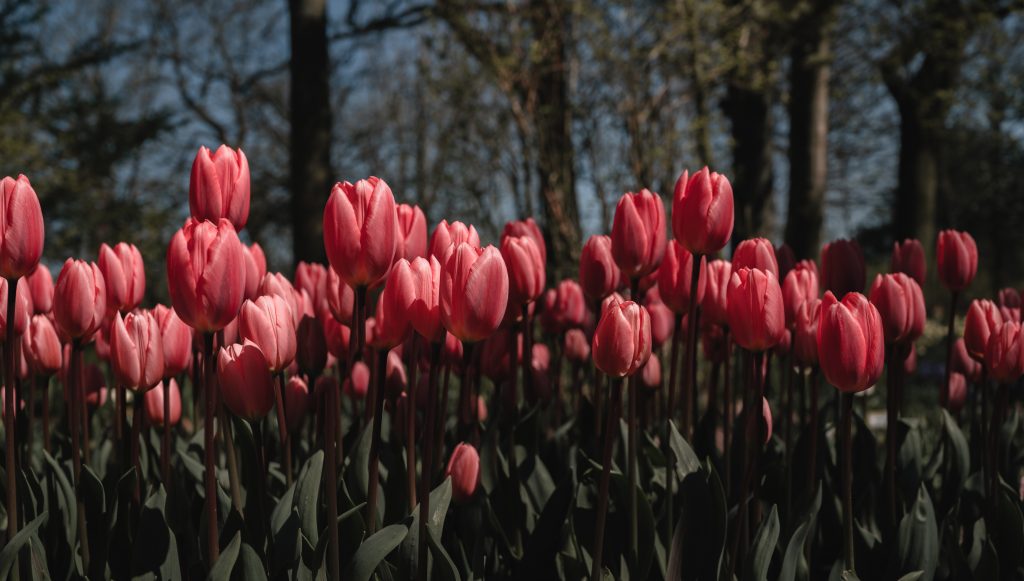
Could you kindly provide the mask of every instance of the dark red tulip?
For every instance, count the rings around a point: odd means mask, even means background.
[[[11,279],[23,277],[31,273],[39,263],[42,254],[45,232],[40,203],[28,179],[23,175],[19,175],[17,179],[6,177],[0,182],[0,277]]]
[[[24,334],[33,311],[32,297],[27,279],[23,277],[18,280],[14,322],[14,330],[16,335]],[[0,334],[5,335],[0,340],[0,345],[6,340],[6,328],[8,319],[7,308],[9,283],[7,279],[0,279]]]
[[[280,295],[264,295],[253,301],[248,300],[243,303],[238,318],[238,333],[241,339],[256,344],[263,354],[272,373],[276,373],[285,369],[295,359],[297,348],[296,328],[293,321],[291,308]]]
[[[1024,334],[1019,323],[1011,321],[1004,322],[997,328],[993,330],[988,342],[984,359],[989,377],[999,383],[1013,383],[1024,374]]]
[[[161,332],[164,355],[165,377],[173,377],[186,371],[191,364],[192,352],[192,340],[193,330],[178,317],[174,310],[159,303],[152,311],[158,322]]]
[[[223,218],[219,223],[190,220],[173,237],[168,250],[167,259],[168,285],[173,306],[177,314],[186,324],[203,333],[221,330],[237,316],[243,297],[245,281],[244,251],[232,224]]]
[[[735,343],[748,351],[761,352],[770,349],[782,340],[785,329],[785,318],[781,288],[773,273],[755,269],[742,268],[733,271],[727,292],[728,309],[727,307],[728,321]]]
[[[944,230],[939,233],[937,242],[936,255],[939,281],[951,291],[958,292],[967,288],[973,280],[977,270],[978,258],[978,252],[974,239],[969,233],[953,230]]]
[[[964,326],[963,336],[965,347],[970,356],[983,363],[989,339],[991,335],[1004,321],[999,309],[993,302],[983,299],[973,300],[968,309]]]
[[[501,240],[501,253],[507,269],[509,281],[509,303],[515,305],[522,305],[536,300],[544,290],[546,279],[544,257],[533,238],[526,236],[503,236]]]
[[[354,292],[352,288],[342,280],[333,269],[328,269],[328,273],[326,287],[326,300],[330,313],[336,321],[346,325],[351,324],[354,308]]]
[[[220,349],[218,357],[218,376],[220,393],[224,403],[233,414],[250,421],[260,420],[268,414],[275,402],[275,389],[268,362],[259,347],[250,341],[240,344],[236,343]]]
[[[790,271],[796,267],[797,263],[794,251],[788,244],[784,243],[774,248],[778,264],[779,270],[779,279],[784,280]]]
[[[117,244],[112,248],[106,244],[101,244],[98,259],[98,265],[103,275],[106,286],[107,300],[107,305],[110,312],[127,312],[132,310],[140,304],[144,296],[146,283],[144,266],[141,254],[137,248],[133,245],[122,242]]]
[[[641,384],[648,389],[657,389],[661,387],[662,379],[661,365],[658,357],[650,357],[641,370]]]
[[[817,336],[818,322],[821,299],[813,298],[801,304],[795,313],[792,339],[791,352],[796,361],[805,366],[814,366],[818,364]]]
[[[998,295],[998,303],[1003,319],[1021,321],[1022,302],[1021,295],[1015,288],[1004,288],[999,291]]]
[[[887,343],[904,345],[913,342],[923,333],[926,319],[924,298],[920,286],[909,276],[902,273],[877,275],[870,292],[870,300],[881,316],[884,336]]]
[[[715,173],[705,167],[690,178],[684,171],[675,184],[672,212],[672,227],[675,238],[693,254],[714,254],[723,248],[730,240],[734,223],[734,204],[732,188],[728,179],[723,175]]]
[[[164,420],[164,390],[169,388],[169,421],[171,426],[177,425],[181,418],[181,399],[179,387],[174,377],[160,383],[145,393],[144,400],[147,420],[153,425],[163,428]]]
[[[332,318],[326,318],[321,320],[324,330],[324,334],[327,347],[329,354],[340,360],[344,360],[347,356],[351,337],[351,328],[338,322]]]
[[[445,264],[448,250],[461,243],[465,243],[477,248],[481,247],[479,236],[474,226],[457,221],[450,223],[446,220],[442,220],[435,229],[431,237],[429,248],[430,255],[436,257],[439,263]]]
[[[345,380],[343,387],[344,392],[352,399],[361,400],[365,399],[369,389],[371,376],[369,368],[364,361],[357,361],[354,364],[349,378]]]
[[[546,264],[547,255],[546,252],[546,245],[543,234],[533,218],[529,217],[525,219],[507,222],[503,230],[502,237],[513,236],[525,236],[531,238],[535,243],[540,251],[542,262]]]
[[[51,376],[60,371],[62,364],[62,347],[55,329],[50,319],[43,315],[32,315],[27,330],[22,336],[22,351],[30,367],[34,373],[44,376]]]
[[[639,192],[627,192],[619,200],[613,221],[611,236],[612,254],[623,275],[629,278],[640,278],[655,270],[661,264],[667,244],[664,206],[659,195],[644,189]]]
[[[245,281],[243,298],[248,299],[255,299],[258,295],[258,289],[261,282],[267,273],[267,268],[266,259],[262,249],[258,243],[254,243],[250,246],[242,245],[245,268]]]
[[[508,276],[505,265],[498,250],[491,246],[479,250],[466,243],[461,243],[450,252],[446,262],[442,267],[439,299],[442,320],[448,331],[463,341],[479,341],[493,333],[502,320],[508,301]]]
[[[308,384],[300,376],[292,376],[286,384],[284,392],[284,399],[286,415],[286,423],[289,431],[293,433],[301,429],[302,423],[309,409],[310,403]]]
[[[59,274],[55,289],[53,314],[58,330],[68,337],[74,339],[87,339],[100,328],[106,313],[106,293],[103,275],[96,264],[68,258]]]
[[[369,286],[381,280],[387,273],[394,259],[398,245],[398,221],[395,202],[391,190],[384,181],[375,176],[355,183],[343,182],[334,186],[324,212],[324,242],[329,262],[340,278],[352,287]]]
[[[575,328],[582,327],[586,321],[587,310],[582,287],[575,281],[571,279],[563,279],[556,287],[545,292],[543,302],[543,308],[540,315],[541,325],[545,332],[553,335]]]
[[[222,144],[212,156],[209,149],[204,146],[200,148],[193,163],[190,182],[189,203],[191,214],[198,221],[210,221],[215,223],[222,219],[228,220],[237,232],[244,227],[248,219],[250,207],[250,174],[247,160],[241,149],[236,151]]]
[[[823,289],[831,291],[836,295],[843,296],[851,292],[863,292],[866,282],[866,269],[864,257],[859,243],[855,240],[840,239],[824,244],[821,253],[821,268],[820,279]]]
[[[953,356],[951,362],[951,369],[956,372],[961,373],[971,381],[974,382],[980,381],[983,377],[983,368],[981,363],[973,358],[968,352],[963,338],[958,338],[954,345]]]
[[[903,273],[911,277],[920,285],[924,285],[926,273],[926,262],[923,247],[920,241],[916,239],[906,239],[902,242],[895,242],[891,259],[891,272],[896,273]]]
[[[296,333],[296,360],[299,370],[311,376],[319,375],[325,368],[327,361],[327,346],[325,334],[321,320],[315,317],[304,316],[300,323]]]
[[[448,463],[445,474],[451,479],[452,487],[452,498],[457,503],[463,503],[471,499],[475,494],[479,479],[480,460],[477,450],[469,444],[461,443],[456,446]]]
[[[720,260],[713,260],[707,264],[707,282],[704,297],[701,303],[702,315],[706,321],[722,325],[728,324],[728,289],[732,273],[731,265],[728,261]]]
[[[33,308],[34,314],[45,314],[50,313],[52,309],[54,290],[54,284],[51,272],[45,265],[40,264],[27,277]]]
[[[584,332],[579,329],[571,329],[565,333],[564,344],[564,353],[567,359],[575,363],[580,364],[586,362],[590,355],[590,345]]]
[[[693,255],[675,240],[671,240],[668,245],[663,262],[658,270],[658,288],[661,299],[667,307],[678,314],[687,314],[689,310],[692,281]],[[700,273],[697,290],[697,303],[703,302],[707,284],[706,265],[706,259],[702,256],[700,264]]]
[[[782,289],[787,327],[791,328],[795,324],[796,314],[805,302],[819,297],[819,283],[816,271],[803,267],[798,266],[787,274],[782,285]]]
[[[821,368],[827,380],[843,392],[862,392],[876,383],[881,374],[884,362],[884,340],[881,317],[875,307],[861,293],[848,293],[840,303],[831,292],[826,292],[821,304],[818,326],[818,355]]]
[[[119,383],[134,390],[145,391],[159,383],[164,377],[164,353],[160,325],[151,312],[141,310],[126,314],[123,320],[119,312],[115,316],[110,334],[110,361],[113,372]]]
[[[657,349],[671,338],[674,330],[675,317],[671,309],[666,306],[655,293],[651,292],[645,300],[644,304],[650,316],[652,345],[653,349]]]
[[[964,375],[956,372],[952,372],[949,378],[949,382],[945,399],[947,408],[954,414],[959,413],[963,408],[967,398],[967,380]]]
[[[579,272],[580,284],[586,296],[592,301],[602,300],[618,288],[621,280],[621,272],[612,255],[612,244],[610,236],[595,235],[590,237],[584,245],[581,254]]]
[[[764,238],[754,238],[741,241],[733,253],[731,263],[734,270],[742,268],[758,269],[772,272],[776,279],[781,281],[778,263],[772,243]]]
[[[592,341],[592,354],[596,367],[608,375],[615,377],[631,375],[640,369],[650,356],[652,347],[650,315],[645,308],[632,301],[623,301],[617,303],[611,302],[604,310]]]
[[[427,253],[427,225],[425,215],[418,205],[398,204],[396,208],[399,229],[398,246],[396,253],[396,258],[404,258],[410,262],[418,257],[425,257]]]

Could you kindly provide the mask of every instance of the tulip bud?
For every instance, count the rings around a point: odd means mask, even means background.
[[[860,293],[848,293],[840,303],[830,291],[826,293],[821,305],[818,326],[818,355],[821,368],[829,382],[844,392],[861,392],[875,384],[881,374],[884,362],[884,341],[881,318],[876,308]]]
[[[617,303],[610,303],[604,311],[595,333],[592,343],[592,353],[595,366],[609,376],[620,377],[633,374],[640,369],[650,356],[652,347],[650,316],[646,309],[631,300]]]
[[[444,264],[449,250],[457,246],[461,243],[466,243],[475,248],[481,248],[479,236],[474,226],[457,221],[450,223],[446,220],[442,220],[435,229],[430,239],[430,255],[436,257],[439,263]]]
[[[805,301],[819,298],[819,283],[816,271],[802,267],[797,267],[790,271],[786,276],[783,282],[782,289],[787,327],[792,327],[795,323],[796,313]]]
[[[150,311],[137,311],[127,314],[123,320],[119,312],[115,316],[110,336],[110,351],[111,367],[119,383],[136,390],[145,391],[157,384],[164,376],[164,353],[159,323]]]
[[[964,290],[970,285],[977,271],[978,253],[974,239],[969,233],[952,230],[944,230],[939,233],[936,254],[938,269],[938,276],[942,284],[952,291],[957,292]]]
[[[988,300],[981,299],[972,301],[968,309],[964,325],[963,338],[967,352],[976,360],[983,361],[990,336],[1004,322],[1000,312],[996,305]]]
[[[248,300],[242,305],[238,319],[238,332],[241,339],[252,342],[259,347],[269,365],[268,369],[273,373],[277,373],[285,369],[295,358],[297,347],[297,339],[291,311],[286,301],[278,295],[263,295],[255,301]]]
[[[200,148],[193,163],[190,181],[189,204],[192,216],[199,221],[208,220],[216,223],[219,219],[227,219],[237,231],[244,227],[248,219],[250,207],[250,174],[247,160],[241,149],[234,150],[222,144],[212,156],[209,149],[204,146]]]
[[[404,258],[410,262],[418,257],[425,257],[427,253],[427,227],[426,218],[421,208],[416,205],[398,204],[396,209],[399,231],[398,241],[395,259]]]
[[[951,362],[951,370],[963,375],[972,382],[980,381],[983,377],[983,369],[981,363],[972,358],[968,352],[963,338],[958,338],[954,344],[953,356]]]
[[[782,340],[785,329],[785,321],[781,288],[773,273],[755,269],[741,268],[733,272],[727,292],[728,313],[728,322],[735,342],[741,347],[750,351],[761,352],[770,349]]]
[[[1011,321],[1003,323],[993,330],[988,342],[984,359],[989,376],[997,382],[1009,384],[1018,380],[1024,372],[1024,337],[1019,323]]]
[[[554,289],[550,289],[544,294],[543,307],[540,317],[543,330],[547,333],[555,335],[573,328],[582,327],[586,320],[587,312],[582,287],[575,281],[571,279],[563,279]]]
[[[794,316],[794,320],[791,352],[798,363],[805,366],[814,366],[818,364],[817,335],[818,323],[821,300],[814,298],[802,303]]]
[[[158,304],[152,311],[159,325],[161,331],[164,356],[165,377],[172,377],[180,374],[189,368],[191,363],[193,330],[184,323],[171,308]]]
[[[493,246],[477,249],[463,242],[451,251],[442,269],[439,300],[442,319],[447,330],[462,341],[479,341],[493,333],[501,321],[508,301],[508,275],[500,253]]]
[[[658,389],[661,387],[662,379],[661,365],[658,357],[650,357],[647,362],[643,367],[641,371],[641,382],[643,386],[649,389]]]
[[[407,260],[403,258],[396,262],[389,275],[384,289],[377,304],[376,313],[376,327],[372,340],[368,340],[369,344],[376,349],[388,350],[400,344],[407,337],[410,330],[409,314],[417,298],[417,278]]]
[[[342,280],[333,269],[328,269],[328,274],[326,286],[326,301],[330,312],[336,321],[346,325],[351,324],[354,307],[354,292],[352,288]]]
[[[952,414],[958,414],[964,406],[967,396],[967,381],[963,374],[955,372],[950,374],[948,385],[946,387],[946,406]]]
[[[1022,300],[1019,292],[1013,288],[1004,288],[999,291],[998,295],[998,303],[1000,311],[1004,319],[1020,321],[1021,317]]]
[[[20,174],[16,180],[10,177],[4,177],[0,184],[0,277],[7,279],[17,279],[28,275],[36,268],[41,258],[44,240],[44,230],[43,218],[38,198],[27,177]]]
[[[924,251],[920,241],[916,239],[906,239],[902,242],[895,242],[893,249],[891,260],[891,271],[894,273],[903,273],[915,280],[919,285],[923,285],[925,280],[926,272],[926,265]]]
[[[321,319],[324,330],[324,334],[327,347],[328,353],[338,359],[344,359],[347,357],[351,335],[351,331],[350,327],[340,324],[332,318]]]
[[[313,311],[316,315],[329,309],[327,302],[327,289],[328,269],[320,264],[302,261],[297,265],[294,277],[294,288],[307,293],[313,306]]]
[[[309,390],[305,381],[300,377],[296,376],[292,376],[286,384],[284,392],[284,399],[286,414],[286,423],[289,431],[293,433],[300,430],[304,419],[308,411],[310,403]]]
[[[35,314],[45,314],[50,313],[52,309],[54,290],[54,284],[51,272],[45,265],[39,264],[27,278],[30,293],[32,300],[33,310]]]
[[[167,256],[167,269],[170,294],[175,311],[184,322],[198,331],[205,333],[221,330],[237,316],[244,291],[245,280],[244,257],[242,246],[231,223],[224,219],[218,223],[190,220],[172,237]]]
[[[127,312],[136,308],[142,301],[145,291],[145,271],[142,256],[138,249],[133,245],[122,242],[117,244],[112,248],[103,242],[100,247],[98,261],[98,266],[103,275],[106,287],[106,296],[108,311],[113,312]]]
[[[664,260],[658,270],[658,287],[660,296],[665,305],[677,314],[687,314],[690,308],[693,262],[693,255],[676,240],[672,240],[668,245]],[[700,269],[696,297],[698,303],[703,302],[707,285],[706,260],[702,255],[700,263]]]
[[[584,332],[579,329],[571,329],[565,333],[564,344],[564,353],[567,359],[575,363],[580,364],[586,362],[590,355],[590,345]]]
[[[344,381],[343,390],[350,398],[357,400],[362,400],[366,398],[369,388],[371,377],[369,368],[363,361],[358,361],[353,364],[350,376]]]
[[[706,166],[690,179],[685,171],[676,182],[672,210],[672,225],[675,238],[692,253],[708,255],[718,252],[729,242],[734,227],[734,207],[733,194],[730,182],[725,176],[710,171]]]
[[[179,423],[181,416],[181,397],[179,387],[174,377],[159,383],[144,394],[144,400],[146,415],[149,422],[158,427],[164,427],[164,390],[169,388],[169,423],[172,427]]]
[[[662,261],[667,244],[665,220],[665,209],[660,197],[645,188],[638,193],[628,192],[621,197],[618,203],[613,221],[611,236],[612,246],[612,254],[623,275],[629,278],[640,278],[656,269]]]
[[[731,262],[734,270],[742,268],[759,269],[763,271],[770,271],[779,281],[779,268],[773,245],[766,238],[754,238],[741,241],[737,246],[733,254]]]
[[[355,183],[343,182],[334,186],[324,212],[324,239],[327,255],[332,267],[343,281],[353,287],[365,287],[376,283],[386,275],[393,261],[398,245],[398,220],[392,191],[384,181],[374,176]]]
[[[245,278],[243,298],[248,299],[255,299],[258,295],[259,285],[267,273],[267,266],[265,254],[258,243],[254,243],[250,246],[242,245],[242,252],[245,269]]]
[[[305,311],[301,294],[283,274],[279,273],[268,273],[264,277],[259,286],[257,292],[257,297],[266,296],[277,296],[284,300],[288,308],[287,312],[294,326],[297,327]]]
[[[240,344],[236,343],[220,349],[218,359],[218,376],[220,393],[224,403],[233,414],[250,421],[259,420],[266,416],[274,405],[275,396],[273,379],[269,370],[269,364],[259,347],[250,341]]]
[[[427,258],[419,257],[410,262],[410,270],[415,279],[415,297],[408,314],[411,326],[423,337],[429,341],[434,342],[442,340],[445,330],[441,320],[440,299],[441,266],[436,257],[432,255]]]
[[[449,461],[446,471],[446,476],[451,478],[452,488],[452,498],[457,503],[464,503],[471,499],[475,494],[479,478],[479,466],[480,462],[477,450],[467,443],[460,443],[455,448]]]
[[[707,264],[707,281],[704,297],[701,303],[703,317],[705,321],[722,325],[728,324],[728,289],[732,274],[732,267],[728,261],[720,260],[713,260]]]
[[[657,295],[653,297],[649,294],[647,299],[644,304],[650,316],[651,326],[652,348],[657,349],[671,338],[674,331],[675,316],[671,310],[663,303]]]
[[[314,317],[304,316],[296,332],[296,360],[299,370],[311,376],[319,375],[324,369],[327,361],[327,344],[324,329],[320,320]]]
[[[855,240],[838,239],[824,245],[821,251],[821,283],[825,290],[832,291],[834,295],[843,296],[851,292],[863,292],[866,281],[866,269],[864,257],[859,243]]]
[[[621,273],[612,255],[612,244],[610,236],[595,235],[590,237],[584,245],[580,256],[579,278],[581,287],[588,298],[592,301],[602,300],[617,289],[620,285]]]
[[[913,342],[923,334],[926,316],[923,294],[917,283],[910,277],[902,273],[877,275],[870,292],[870,301],[877,309],[881,317],[885,339],[888,343],[904,345]]]
[[[54,295],[54,319],[59,330],[72,339],[87,339],[100,328],[106,313],[106,293],[103,275],[96,264],[68,258],[65,263],[58,277]]]
[[[501,240],[501,254],[505,262],[509,280],[509,303],[516,305],[522,305],[536,300],[544,290],[545,280],[545,266],[542,254],[532,238],[524,236],[503,236]]]
[[[62,351],[61,344],[54,327],[50,320],[45,315],[32,315],[27,331],[22,337],[22,350],[27,362],[34,373],[44,376],[51,376],[59,372],[62,366]]]
[[[32,297],[27,279],[23,278],[18,279],[14,321],[14,331],[16,335],[24,334],[33,310]],[[4,335],[0,339],[0,345],[6,340],[6,329],[8,318],[7,308],[9,283],[7,279],[0,279],[0,334]]]

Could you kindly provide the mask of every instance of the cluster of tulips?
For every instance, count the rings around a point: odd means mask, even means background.
[[[680,176],[671,199],[671,224],[661,197],[647,190],[621,196],[610,236],[593,235],[582,248],[578,277],[548,287],[545,237],[531,218],[506,224],[498,247],[482,245],[474,226],[442,220],[430,234],[421,208],[396,202],[389,186],[378,177],[335,185],[323,211],[324,244],[329,265],[300,263],[292,279],[269,271],[261,246],[240,241],[250,208],[249,168],[243,152],[199,149],[188,190],[191,216],[170,241],[165,260],[171,305],[146,308],[143,257],[129,242],[101,246],[96,263],[68,258],[54,281],[43,264],[44,216],[28,178],[4,178],[0,200],[0,325],[3,329],[7,546],[0,552],[0,574],[27,577],[285,578],[518,578],[747,579],[855,576],[855,552],[867,555],[869,578],[985,576],[994,561],[1009,579],[1019,570],[1024,542],[1019,496],[1002,482],[1017,479],[1007,421],[1010,388],[1024,373],[1020,294],[1012,290],[969,304],[961,340],[954,337],[958,299],[975,277],[978,253],[970,234],[943,230],[936,246],[938,280],[950,291],[945,376],[940,390],[945,471],[911,469],[925,452],[903,416],[904,384],[917,365],[916,342],[925,330],[925,252],[916,239],[895,244],[890,273],[876,276],[866,296],[866,262],[856,241],[826,243],[818,265],[762,238],[741,241],[728,261],[717,257],[733,235],[733,197],[728,178],[707,169]],[[873,483],[875,438],[854,410],[854,395],[872,389],[887,369],[885,455],[882,486]],[[939,568],[937,508],[942,504],[942,547],[969,556]],[[968,405],[973,459],[957,419]],[[966,491],[977,492],[977,511],[964,510]],[[819,374],[835,389],[820,403]],[[815,525],[835,515],[841,534]]]

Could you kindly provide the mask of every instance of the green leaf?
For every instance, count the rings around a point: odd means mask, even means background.
[[[360,544],[344,577],[348,580],[361,581],[368,581],[373,575],[378,566],[405,538],[409,531],[407,526],[400,524],[395,524],[386,527],[375,533]]]
[[[367,500],[369,484],[369,460],[373,429],[373,421],[371,418],[359,435],[351,450],[351,454],[345,473],[346,480],[354,501],[359,502]]]
[[[778,581],[796,581],[798,577],[803,580],[809,578],[809,566],[804,557],[804,549],[808,537],[814,530],[816,526],[818,513],[820,509],[822,500],[821,487],[819,486],[805,521],[798,527],[792,536],[786,549],[781,570]]]
[[[296,482],[297,493],[294,497],[294,503],[299,515],[302,532],[314,546],[319,542],[319,530],[317,524],[317,515],[318,501],[321,484],[324,456],[323,451],[318,451],[312,455],[303,467]]]
[[[131,567],[132,579],[138,579],[154,577],[160,579],[176,579],[181,577],[176,539],[167,521],[165,513],[166,503],[166,494],[161,484],[145,503],[140,514],[137,536],[133,545]]]
[[[900,522],[898,534],[898,571],[922,571],[922,581],[931,581],[934,577],[939,559],[940,550],[938,530],[932,503],[925,487],[921,485],[918,491],[917,498],[911,509]]]
[[[747,573],[743,578],[759,581],[766,581],[769,567],[774,554],[780,532],[780,525],[778,515],[777,506],[773,505],[767,518],[763,520],[754,538],[746,566]]]
[[[666,574],[667,579],[716,579],[726,543],[728,508],[723,487],[713,468],[709,462],[707,468],[690,474],[681,482],[678,495],[681,505],[680,518],[675,526]]]
[[[429,502],[429,516],[427,524],[428,535],[432,535],[439,538],[443,529],[451,497],[451,480],[448,476],[442,483],[430,493]],[[412,516],[408,525],[408,533],[401,544],[400,574],[411,579],[415,574],[415,564],[418,554],[419,522],[419,503],[412,512]],[[408,571],[408,567],[413,567],[412,571]]]
[[[642,490],[637,490],[637,516],[638,536],[637,540],[638,550],[636,561],[630,564],[630,579],[647,579],[653,561],[656,532],[654,515],[646,495]],[[623,513],[627,512],[629,504],[629,489],[632,485],[624,475],[616,473],[611,476],[612,493],[616,498],[616,506],[623,507]]]
[[[240,566],[241,577],[246,581],[267,581],[267,575],[259,556],[253,547],[246,543],[242,543],[238,562]]]
[[[671,427],[670,448],[675,457],[676,461],[675,468],[677,480],[681,481],[688,475],[701,469],[702,464],[693,449],[682,436],[677,429],[674,422],[670,422]]]
[[[48,513],[44,512],[30,522],[13,537],[0,551],[0,579],[5,579],[9,578],[18,554],[21,550],[37,533],[39,529],[48,517]],[[27,566],[27,563],[21,566]]]
[[[432,569],[436,574],[433,581],[461,581],[461,577],[457,568],[448,553],[438,541],[433,532],[428,527],[428,544],[434,565]]]
[[[991,536],[992,543],[999,558],[999,570],[1003,573],[1016,571],[1024,552],[1024,522],[1018,501],[1001,479],[996,495],[996,509],[990,523],[986,518],[986,526]]]
[[[239,555],[242,542],[241,533],[236,533],[225,549],[221,552],[219,557],[210,570],[207,579],[210,581],[228,581]]]

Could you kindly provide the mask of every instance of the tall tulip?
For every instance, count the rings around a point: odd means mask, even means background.
[[[728,322],[736,343],[745,349],[754,352],[763,352],[775,346],[783,337],[785,329],[785,321],[782,292],[777,280],[772,272],[756,269],[740,268],[732,273],[728,289]]]
[[[543,254],[532,237],[524,236],[503,236],[501,240],[501,253],[506,265],[509,281],[509,301],[517,305],[529,303],[537,299],[544,290],[545,280],[545,266]]]
[[[314,307],[314,313],[322,313],[328,308],[327,301],[328,269],[322,264],[300,261],[295,270],[293,286],[297,289],[306,291]]]
[[[52,309],[54,290],[54,283],[52,275],[49,269],[45,265],[39,264],[27,277],[27,279],[32,300],[33,310],[35,314],[48,314]]]
[[[480,250],[467,243],[463,243],[453,249],[442,268],[439,300],[442,320],[448,331],[463,341],[480,341],[495,331],[502,319],[508,299],[509,286],[507,270],[499,252],[492,245]]]
[[[839,239],[825,244],[821,251],[821,270],[820,277],[822,287],[841,297],[851,292],[863,293],[866,282],[866,268],[863,253],[859,244],[856,240]]]
[[[692,254],[676,240],[672,240],[668,245],[664,260],[658,270],[658,287],[661,300],[674,312],[679,315],[687,314],[691,302],[690,290],[694,259]],[[707,283],[707,276],[702,272],[706,270],[706,259],[701,256],[699,279],[696,300],[699,303],[703,302]]]
[[[174,310],[159,303],[152,311],[158,322],[161,331],[164,356],[164,371],[165,377],[172,377],[185,372],[192,363],[192,354],[193,330],[178,317]]]
[[[123,319],[118,312],[114,319],[110,336],[111,358],[111,367],[118,381],[135,390],[143,392],[156,385],[164,376],[164,354],[160,324],[150,311],[138,311],[126,314]]]
[[[707,255],[716,253],[727,244],[732,234],[734,223],[734,204],[732,188],[728,179],[723,175],[712,172],[706,167],[690,177],[685,171],[676,182],[673,200],[672,217],[672,227],[675,238],[693,254]]]
[[[511,236],[525,236],[531,238],[538,247],[540,251],[543,263],[546,263],[547,256],[546,249],[546,244],[542,232],[540,228],[532,217],[528,217],[523,220],[514,220],[506,223],[503,230],[502,237]]]
[[[977,271],[978,259],[978,252],[974,239],[969,233],[953,230],[943,230],[938,237],[936,255],[939,278],[943,285],[955,293],[963,291],[971,284]]]
[[[728,289],[732,274],[732,268],[730,262],[723,260],[712,260],[707,265],[708,279],[704,296],[701,302],[702,314],[707,321],[719,324],[728,324]]]
[[[620,199],[616,209],[611,232],[612,254],[616,263],[626,277],[636,280],[655,270],[661,263],[667,244],[664,206],[659,195],[644,189],[639,192],[627,192]]]
[[[390,187],[383,181],[375,176],[352,184],[346,181],[335,185],[328,200],[324,214],[324,241],[327,255],[332,267],[345,282],[354,288],[371,286],[384,277],[392,264],[398,245],[398,221],[395,202]]]
[[[250,174],[247,159],[241,149],[234,150],[225,145],[221,145],[212,156],[209,149],[204,146],[200,147],[192,166],[189,194],[189,205],[192,217],[199,221],[210,221],[215,223],[222,219],[228,220],[236,231],[243,229],[249,217],[250,203]]]
[[[250,340],[240,344],[233,344],[219,349],[217,370],[221,393],[224,403],[232,413],[246,420],[255,421],[264,418],[275,404],[273,380],[269,370],[269,364],[259,347]]]
[[[457,221],[450,223],[446,220],[442,220],[436,227],[431,236],[429,247],[429,254],[437,258],[440,263],[444,263],[449,249],[464,242],[479,249],[481,245],[479,236],[474,226]]]
[[[39,263],[42,253],[44,238],[44,227],[41,209],[38,198],[27,177],[20,174],[16,180],[10,177],[4,177],[0,182],[0,277],[8,279],[17,279],[29,275]]]
[[[926,315],[923,294],[920,287],[914,279],[902,273],[877,275],[870,292],[870,301],[878,310],[881,318],[885,339],[888,343],[905,345],[914,341],[923,333]]]
[[[983,299],[973,300],[968,309],[964,325],[963,338],[967,352],[975,359],[983,362],[990,335],[998,329],[1003,322],[1003,318],[997,306],[993,302]]]
[[[798,266],[790,271],[783,280],[782,289],[787,326],[792,328],[795,322],[797,312],[805,302],[819,297],[819,283],[816,271]]]
[[[236,317],[243,298],[245,282],[244,257],[241,243],[230,222],[223,219],[218,223],[189,220],[172,238],[167,255],[167,270],[170,294],[174,310],[185,323],[203,333],[211,333],[222,329]]]
[[[87,340],[100,328],[106,313],[106,289],[104,277],[97,264],[68,258],[60,273],[55,287],[53,315],[58,329],[72,339],[82,339]]]
[[[926,262],[923,248],[920,240],[907,238],[901,242],[894,242],[890,268],[893,273],[903,273],[911,277],[920,285],[924,285],[926,273]]]
[[[264,295],[253,301],[247,301],[242,305],[238,318],[238,332],[241,339],[250,341],[258,346],[268,363],[268,369],[273,373],[281,372],[294,360],[297,347],[296,331],[293,321],[291,308],[280,295]]]
[[[243,254],[243,258],[245,266],[245,280],[243,297],[246,299],[253,299],[257,296],[259,285],[267,273],[267,265],[265,255],[262,249],[258,243],[254,243],[250,246],[242,245]]]
[[[404,258],[411,261],[417,257],[427,256],[427,225],[425,215],[419,205],[397,204],[396,209],[399,229],[398,246],[396,253],[396,258]]]
[[[22,350],[29,365],[33,372],[40,375],[51,376],[61,370],[63,353],[57,333],[49,318],[43,315],[33,315],[28,325],[27,332],[23,335],[22,344]]]
[[[142,256],[138,249],[132,244],[121,242],[112,247],[104,243],[100,247],[98,259],[98,266],[103,274],[106,285],[107,305],[110,312],[119,312],[126,313],[137,307],[141,302],[145,292],[145,271]]]
[[[621,279],[621,272],[612,255],[612,244],[610,236],[594,235],[589,238],[584,245],[581,254],[579,270],[579,280],[585,294],[592,301],[600,301],[617,289]]]
[[[581,328],[587,321],[587,310],[582,288],[574,279],[564,279],[555,286],[544,293],[543,304],[540,317],[542,327],[546,333],[558,334],[573,328]]]
[[[733,254],[731,262],[734,269],[747,268],[755,268],[765,271],[771,271],[778,281],[783,279],[780,278],[778,261],[772,243],[764,238],[754,238],[741,241],[737,246]]]

